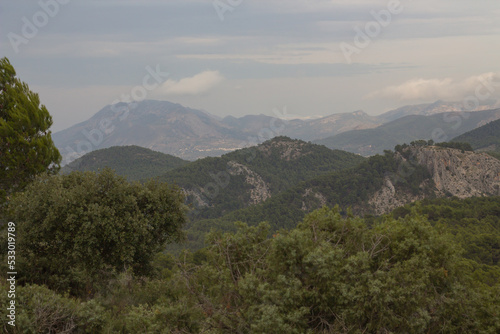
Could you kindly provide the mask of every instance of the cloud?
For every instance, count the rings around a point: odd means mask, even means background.
[[[205,71],[190,77],[184,78],[177,81],[172,79],[168,80],[158,89],[159,93],[166,95],[196,95],[201,94],[206,92],[223,81],[224,77],[217,71]]]
[[[473,76],[460,80],[454,80],[450,78],[438,79],[428,79],[418,78],[407,81],[399,85],[391,86],[367,94],[364,98],[367,99],[388,98],[408,101],[409,100],[457,100],[469,96],[483,97],[486,99],[500,96],[500,73],[489,72],[477,76]]]

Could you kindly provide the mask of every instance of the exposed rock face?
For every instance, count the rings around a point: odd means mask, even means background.
[[[484,153],[462,152],[460,150],[436,147],[425,147],[414,150],[415,157],[418,164],[425,166],[431,174],[436,188],[436,195],[440,196],[447,195],[451,195],[462,198],[477,196],[500,195],[500,161]]]
[[[305,199],[309,197],[309,198],[313,198],[317,204],[316,207],[321,207],[326,205],[327,203],[327,198],[322,194],[318,192],[314,192],[312,188],[307,188],[302,196]],[[312,208],[307,206],[305,201],[303,199],[302,204],[302,210],[304,211],[308,211],[312,209]]]
[[[415,195],[410,193],[401,191],[397,191],[396,188],[388,176],[384,181],[384,185],[375,193],[369,201],[370,209],[371,212],[377,215],[381,215],[389,212],[399,207],[412,202],[425,198],[424,194]]]
[[[425,181],[419,186],[422,190],[428,187],[433,181],[434,185],[432,191],[437,197],[454,196],[461,198],[480,196],[500,195],[500,161],[484,153],[462,152],[461,150],[431,146],[425,147],[411,148],[412,162],[424,166],[431,175],[431,179]],[[369,201],[372,212],[378,215],[386,213],[398,207],[414,201],[423,199],[426,195],[424,191],[414,194],[398,190],[397,184],[393,184],[391,177],[387,177],[381,189],[375,193]],[[401,155],[399,159],[404,159]]]
[[[254,172],[246,166],[243,165],[234,161],[229,161],[227,166],[231,167],[228,170],[229,174],[234,175],[245,175],[245,182],[253,187],[250,191],[250,204],[257,204],[266,200],[271,197],[271,193],[267,184],[262,178],[261,176]]]
[[[193,196],[194,201],[196,202],[196,206],[199,207],[207,207],[211,206],[209,204],[203,197],[199,191],[198,192],[190,189],[182,189],[183,192],[186,197],[189,196]]]

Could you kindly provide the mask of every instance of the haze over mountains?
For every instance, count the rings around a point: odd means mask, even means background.
[[[488,102],[480,106],[481,112],[437,115],[444,112],[463,111],[464,107],[461,103],[440,101],[430,104],[403,107],[378,116],[371,116],[362,111],[335,114],[317,119],[309,120],[286,120],[264,115],[249,115],[238,118],[228,116],[222,119],[202,111],[165,101],[147,100],[131,104],[122,103],[105,107],[88,120],[53,134],[53,140],[63,156],[63,165],[93,150],[115,146],[136,145],[176,156],[189,161],[208,156],[218,156],[237,149],[254,145],[279,135],[286,135],[292,138],[318,142],[329,146],[368,156],[393,148],[398,143],[421,139],[447,140],[489,122],[500,118],[500,110],[488,111],[497,102]],[[446,136],[439,132],[431,132],[437,129],[443,129]]]
[[[330,148],[343,150],[367,156],[383,153],[384,150],[391,149],[399,144],[421,139],[427,140],[431,139],[437,142],[448,141],[455,137],[495,120],[500,119],[500,109],[499,109],[472,112],[451,112],[435,114],[427,116],[421,115],[411,115],[405,116],[384,124],[376,128],[361,130],[353,130],[345,132],[323,139],[314,142],[318,144],[324,145]]]

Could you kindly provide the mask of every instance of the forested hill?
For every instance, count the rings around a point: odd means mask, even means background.
[[[252,225],[264,221],[270,222],[272,230],[277,230],[281,228],[291,229],[304,217],[306,213],[323,206],[332,206],[339,205],[343,212],[350,206],[357,211],[369,211],[369,201],[384,185],[385,178],[392,177],[396,186],[402,190],[417,194],[424,191],[430,192],[433,185],[429,183],[427,189],[421,189],[420,185],[426,180],[430,180],[430,175],[425,168],[404,163],[401,159],[398,159],[394,153],[389,152],[384,155],[376,155],[363,162],[359,165],[352,168],[333,172],[299,183],[288,190],[270,199],[263,203],[230,213],[217,220],[202,221],[192,226],[209,231],[211,226],[219,224],[223,230],[234,221],[242,221]],[[398,171],[403,169],[412,170],[412,174],[405,177],[404,173],[398,175]]]
[[[186,192],[188,203],[193,204],[192,219],[217,218],[229,212],[262,202],[293,186],[302,181],[324,174],[358,165],[366,159],[354,154],[336,150],[331,150],[326,147],[284,137],[276,137],[257,146],[243,149],[226,154],[219,158],[204,158],[179,168],[170,171],[161,176],[159,180],[178,184]]]
[[[478,128],[463,134],[453,139],[454,142],[466,142],[470,144],[475,150],[490,151],[500,153],[500,120],[496,120],[489,123]]]
[[[386,151],[385,155],[377,155],[350,169],[328,173],[300,183],[280,194],[269,199],[263,203],[229,213],[221,218],[196,222],[190,225],[191,235],[199,235],[215,227],[228,230],[234,221],[241,221],[251,224],[256,224],[262,221],[269,222],[273,230],[293,228],[308,212],[326,205],[331,207],[338,204],[345,215],[350,207],[355,214],[372,214],[379,215],[411,202],[425,198],[455,196],[462,198],[481,196],[500,195],[500,162],[486,154],[470,152],[445,147],[413,145],[409,147],[401,148],[396,152]]]
[[[62,168],[62,173],[69,173],[72,171],[97,171],[107,167],[111,168],[119,175],[126,177],[129,181],[146,179],[155,177],[171,169],[183,166],[190,162],[171,155],[158,152],[145,148],[137,146],[118,146],[94,151],[79,158]]]

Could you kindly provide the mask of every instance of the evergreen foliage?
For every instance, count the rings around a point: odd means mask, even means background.
[[[500,282],[500,197],[483,197],[464,199],[452,198],[426,199],[394,210],[392,214],[395,217],[404,217],[414,210],[427,217],[431,224],[442,230],[448,231],[454,236],[454,240],[463,247],[463,256],[472,261],[470,265],[475,269],[475,278],[488,284],[492,285]]]
[[[93,151],[85,155],[63,167],[61,172],[65,174],[75,171],[91,171],[96,172],[107,167],[114,170],[116,174],[127,178],[128,181],[133,181],[146,180],[157,177],[169,170],[186,165],[190,162],[174,156],[154,151],[138,146],[119,146]]]
[[[447,148],[459,149],[460,150],[463,152],[466,151],[474,151],[474,150],[470,144],[466,142],[441,142],[443,143],[439,143],[435,144],[435,146]]]
[[[16,77],[16,72],[7,58],[1,58],[0,63],[0,207],[5,203],[12,193],[22,190],[35,176],[45,172],[54,173],[58,171],[61,157],[52,140],[49,129],[52,124],[52,119],[45,106],[40,104],[39,96],[30,90],[27,84]]]
[[[6,326],[7,317],[3,316],[0,321],[8,333],[66,331],[70,333],[446,333],[499,333],[500,293],[498,282],[489,286],[475,280],[473,267],[461,257],[461,252],[452,235],[431,224],[417,207],[405,208],[404,217],[396,218],[389,215],[375,222],[349,215],[345,218],[338,208],[324,208],[307,215],[297,227],[289,231],[282,230],[269,237],[270,226],[265,222],[252,227],[239,222],[235,233],[211,232],[207,239],[209,247],[195,253],[185,252],[174,260],[169,256],[156,257],[157,275],[149,278],[135,276],[129,272],[124,272],[109,281],[89,300],[76,299],[36,285],[18,287],[19,314],[17,327]],[[442,213],[447,216],[446,210],[440,210],[435,219]]]
[[[161,251],[167,243],[182,240],[183,234],[181,230],[185,222],[184,198],[179,190],[166,184],[150,181],[143,185],[136,183],[130,184],[124,178],[116,176],[111,170],[105,169],[99,174],[88,172],[74,172],[68,175],[46,176],[38,179],[28,186],[24,192],[16,195],[8,205],[9,217],[16,225],[16,246],[19,250],[16,263],[19,272],[18,283],[44,284],[53,290],[61,292],[68,291],[75,295],[88,295],[94,293],[97,285],[101,284],[115,273],[130,270],[136,274],[147,275],[151,269],[150,263],[155,253]]]

